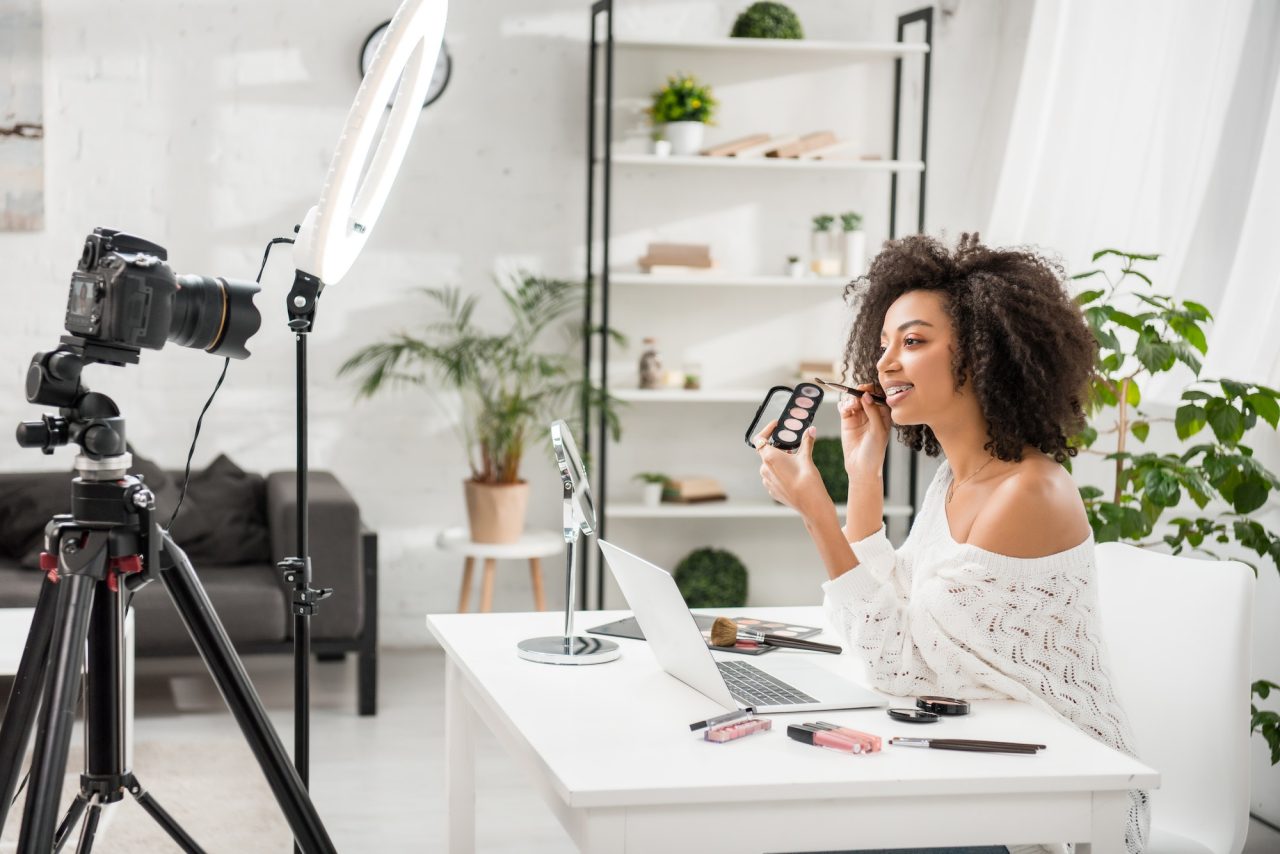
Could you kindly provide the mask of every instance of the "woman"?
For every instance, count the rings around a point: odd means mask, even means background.
[[[1097,612],[1093,537],[1077,487],[1061,463],[1076,453],[1066,439],[1084,425],[1083,401],[1096,352],[1092,335],[1063,285],[1061,269],[1030,249],[991,249],[965,234],[953,252],[926,235],[890,241],[858,285],[866,288],[845,353],[845,374],[863,381],[862,390],[882,389],[888,403],[846,395],[840,400],[841,435],[849,486],[847,521],[843,529],[812,460],[813,427],[793,455],[765,444],[774,422],[757,436],[762,482],[771,496],[800,513],[831,577],[823,586],[828,618],[865,662],[877,688],[892,695],[945,695],[969,698],[1011,697],[1047,708],[1092,737],[1133,756],[1131,728],[1112,690]],[[896,552],[884,533],[882,471],[891,425],[912,449],[945,456],[906,541]],[[1149,821],[1146,792],[1133,791],[1126,835],[1129,852],[1143,850]]]

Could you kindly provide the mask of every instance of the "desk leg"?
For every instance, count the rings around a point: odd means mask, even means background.
[[[598,808],[585,811],[583,819],[581,836],[574,838],[583,854],[624,854],[627,849],[626,830],[626,814],[624,808]]]
[[[475,714],[462,690],[462,677],[452,659],[446,656],[445,721],[446,760],[445,797],[447,812],[445,820],[449,854],[475,854],[475,768],[474,735]]]
[[[1114,791],[1110,792],[1094,792],[1092,800],[1092,843],[1080,843],[1075,846],[1075,854],[1124,854],[1125,850],[1124,838],[1130,801],[1127,791]]]

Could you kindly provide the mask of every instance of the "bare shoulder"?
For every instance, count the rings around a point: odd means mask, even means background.
[[[1070,473],[1047,456],[1026,457],[996,488],[975,519],[968,538],[969,543],[985,550],[1012,557],[1025,558],[1043,557],[1071,549],[1085,540],[1090,535],[1090,527],[1078,489]]]

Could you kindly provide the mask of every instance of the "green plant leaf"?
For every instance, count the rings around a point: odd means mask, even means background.
[[[1183,308],[1197,320],[1212,320],[1212,315],[1210,311],[1200,303],[1188,300],[1184,300],[1182,303]]]
[[[1150,286],[1154,287],[1154,284],[1150,278],[1144,273],[1132,267],[1126,267],[1121,272],[1125,275],[1134,275],[1144,280]]]
[[[1103,306],[1102,309],[1108,319],[1126,328],[1128,328],[1136,332],[1141,332],[1144,327],[1145,320],[1152,316],[1148,313],[1140,317],[1132,315],[1109,306]]]
[[[1168,472],[1157,468],[1147,473],[1145,481],[1145,495],[1152,503],[1161,507],[1172,507],[1177,505],[1181,498],[1181,487],[1176,477]]]
[[[1207,418],[1210,425],[1219,441],[1228,444],[1234,444],[1242,437],[1245,429],[1244,418],[1240,411],[1222,400],[1211,400],[1206,404]]]
[[[1069,276],[1070,280],[1083,280],[1098,275],[1105,275],[1104,271],[1100,269],[1095,269],[1088,271],[1079,273]]]
[[[1175,361],[1176,355],[1173,348],[1161,339],[1156,331],[1148,326],[1142,330],[1135,345],[1134,354],[1141,364],[1152,374],[1166,371],[1172,367]]]
[[[1105,290],[1087,290],[1076,295],[1074,299],[1077,305],[1083,306],[1088,304],[1099,298],[1105,294]],[[1092,271],[1094,272],[1086,275],[1093,275],[1093,273],[1099,273],[1102,271]]]
[[[1246,397],[1249,407],[1267,422],[1272,428],[1276,428],[1280,418],[1280,406],[1275,399],[1261,392],[1251,392]]]
[[[1130,379],[1125,385],[1125,390],[1126,402],[1131,406],[1135,407],[1139,405],[1141,401],[1141,393],[1138,384],[1135,379]]]
[[[1207,353],[1207,340],[1204,332],[1194,320],[1175,315],[1168,318],[1170,328],[1202,354]]]
[[[1082,499],[1086,502],[1096,500],[1104,495],[1103,491],[1099,488],[1091,485],[1087,485],[1078,488]]]
[[[1152,261],[1156,260],[1161,256],[1158,254],[1145,254],[1129,253],[1116,249],[1106,248],[1093,253],[1092,260],[1096,262],[1100,258],[1105,256],[1112,255],[1132,260],[1147,260]]]
[[[1191,400],[1208,400],[1215,399],[1213,395],[1199,390],[1187,390],[1182,393],[1182,399]]]
[[[1175,425],[1177,436],[1181,439],[1186,439],[1200,431],[1207,424],[1207,414],[1204,408],[1194,404],[1186,404],[1177,409],[1175,415]]]
[[[1135,421],[1130,424],[1130,429],[1133,435],[1141,442],[1145,442],[1149,434],[1150,426],[1148,422],[1142,421]]]
[[[1249,385],[1228,379],[1222,379],[1218,382],[1229,399],[1248,395]]]
[[[1236,512],[1243,514],[1252,512],[1265,504],[1270,490],[1266,482],[1258,478],[1251,477],[1240,483],[1234,491],[1232,498],[1232,505]]]

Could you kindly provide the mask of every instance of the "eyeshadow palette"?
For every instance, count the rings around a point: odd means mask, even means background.
[[[779,449],[790,451],[799,448],[803,434],[812,424],[823,398],[823,391],[818,385],[810,383],[799,383],[794,389],[783,386],[776,386],[770,389],[747,430],[746,436],[747,444],[754,448],[755,436],[762,414],[778,391],[790,392],[790,396],[776,417],[777,423],[768,442]]]
[[[792,638],[806,638],[821,633],[820,628],[742,616],[733,618],[739,627]],[[750,655],[762,655],[777,648],[747,641],[738,641],[734,647],[710,646],[710,632],[715,619],[714,615],[694,614],[694,619],[711,649]],[[635,618],[625,618],[586,630],[593,634],[644,640],[644,636]]]

